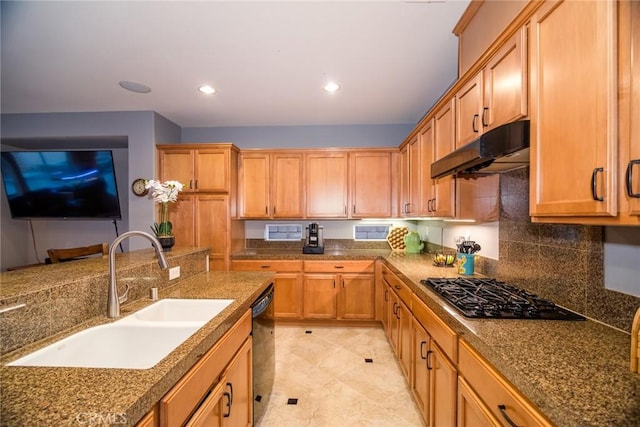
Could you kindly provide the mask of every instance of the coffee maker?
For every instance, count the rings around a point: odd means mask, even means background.
[[[310,223],[306,228],[306,238],[305,243],[303,247],[303,254],[323,254],[324,252],[323,227],[318,225],[317,223]]]

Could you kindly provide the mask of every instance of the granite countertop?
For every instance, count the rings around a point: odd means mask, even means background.
[[[640,375],[631,372],[629,365],[631,336],[627,333],[592,320],[576,321],[470,319],[463,316],[452,306],[431,290],[420,284],[420,280],[429,277],[459,277],[456,268],[434,267],[430,254],[410,254],[379,250],[357,250],[349,249],[334,253],[328,252],[323,255],[304,255],[297,251],[286,251],[260,249],[234,254],[232,259],[369,259],[379,257],[385,260],[388,266],[401,277],[418,297],[423,301],[450,327],[477,350],[502,373],[504,377],[547,415],[557,426],[640,426]]]
[[[153,368],[144,370],[46,367],[7,367],[5,364],[80,330],[113,321],[105,316],[95,318],[75,328],[4,355],[1,360],[0,375],[2,402],[0,425],[7,426],[25,425],[40,426],[83,425],[97,425],[87,420],[100,418],[114,424],[133,425],[152,408],[155,403],[195,364],[199,356],[207,350],[249,309],[251,304],[269,284],[274,275],[264,272],[205,272],[185,279],[172,286],[160,291],[159,298],[212,298],[235,299],[233,303],[184,342]],[[151,303],[150,299],[143,299],[124,305],[121,309],[121,315],[125,316]]]
[[[343,260],[363,260],[374,259],[387,256],[392,252],[388,249],[333,249],[325,248],[324,254],[303,254],[301,249],[274,249],[259,248],[255,249],[246,249],[242,251],[234,252],[231,256],[231,260],[332,260],[336,259]]]
[[[385,258],[386,262],[429,307],[463,339],[469,343],[500,371],[503,375],[558,426],[640,426],[640,375],[630,372],[630,359],[631,338],[629,334],[592,320],[576,321],[486,319],[470,319],[463,316],[434,292],[420,284],[420,280],[429,277],[453,277],[457,276],[454,268],[441,268],[433,266],[429,255],[416,255],[392,254]]]

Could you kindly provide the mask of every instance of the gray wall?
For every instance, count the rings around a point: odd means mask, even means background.
[[[191,128],[182,128],[182,142],[188,143],[215,142],[232,142],[241,149],[260,148],[285,148],[289,149],[302,148],[351,147],[397,147],[414,128],[416,124],[391,124],[387,125],[347,125],[325,126],[275,126],[241,127]]]
[[[173,128],[167,123],[162,123],[157,128],[153,125],[157,115],[152,112],[138,112],[66,113],[27,114],[14,114],[2,115],[1,128],[2,138],[32,139],[75,137],[126,137],[128,141],[126,156],[118,155],[116,169],[118,177],[118,188],[121,198],[125,196],[127,209],[122,212],[123,219],[118,225],[120,233],[130,230],[148,230],[154,214],[153,202],[146,198],[134,197],[128,187],[134,177],[155,177],[155,140],[157,132],[164,140],[168,134],[178,135],[177,127]],[[47,248],[78,246],[91,242],[112,241],[115,237],[114,225],[108,221],[33,221],[37,255],[33,248],[32,237],[27,222],[12,220],[6,207],[6,195],[3,195],[3,202],[1,222],[2,231],[0,251],[0,266],[3,270],[10,266],[34,263],[44,260]],[[148,247],[143,239],[135,239],[125,243],[132,249]]]

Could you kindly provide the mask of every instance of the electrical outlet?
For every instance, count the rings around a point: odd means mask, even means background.
[[[176,266],[178,267],[173,267],[169,269],[169,280],[171,280],[176,279],[180,277],[180,266]]]

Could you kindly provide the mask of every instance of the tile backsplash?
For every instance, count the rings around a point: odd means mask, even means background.
[[[534,224],[529,219],[529,169],[525,168],[503,174],[501,178],[501,207],[499,227],[499,261],[483,259],[478,267],[483,274],[495,277],[554,301],[558,304],[615,327],[630,332],[634,314],[640,303],[640,298],[604,288],[604,228],[599,226],[544,224]]]

